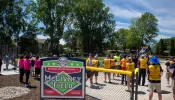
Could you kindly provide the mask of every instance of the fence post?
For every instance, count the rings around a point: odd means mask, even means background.
[[[138,71],[136,74],[136,80],[135,93],[135,100],[139,99],[138,98]]]
[[[131,77],[131,95],[130,100],[134,100],[134,72],[133,70]]]

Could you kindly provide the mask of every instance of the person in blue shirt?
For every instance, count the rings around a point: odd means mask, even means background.
[[[5,55],[5,60],[6,66],[6,70],[8,70],[9,62],[9,56],[7,55]]]

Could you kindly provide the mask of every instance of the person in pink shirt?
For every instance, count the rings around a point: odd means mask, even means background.
[[[25,57],[21,56],[19,62],[19,67],[20,71],[19,69],[20,73],[20,78],[19,76],[20,83],[25,83],[23,82],[24,70],[24,62],[23,58]]]
[[[39,77],[38,77],[40,73],[40,61],[38,56],[37,56],[34,64],[35,70],[35,78],[33,79],[39,79]]]
[[[30,63],[29,56],[26,56],[26,59],[24,61],[24,69],[26,77],[25,87],[28,87],[29,86],[29,82],[28,82],[30,74],[30,66],[31,64]]]

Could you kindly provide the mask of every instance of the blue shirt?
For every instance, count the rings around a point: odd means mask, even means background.
[[[8,63],[9,59],[9,56],[5,56],[5,59]]]

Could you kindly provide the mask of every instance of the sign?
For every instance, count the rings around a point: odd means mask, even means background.
[[[41,59],[41,80],[40,84],[41,88],[41,99],[56,99],[63,98],[80,99],[84,99],[85,97],[85,60],[75,58],[71,58],[61,57],[59,58],[49,58]]]

